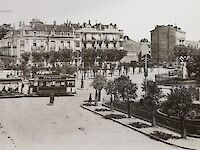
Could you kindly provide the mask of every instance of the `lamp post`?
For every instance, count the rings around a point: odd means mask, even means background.
[[[145,84],[145,99],[147,96],[147,83],[148,71],[148,67],[147,62],[148,64],[147,59],[147,54],[145,54],[145,59],[144,70]]]
[[[82,73],[81,84],[81,88],[84,88],[84,84],[83,75],[83,71]]]

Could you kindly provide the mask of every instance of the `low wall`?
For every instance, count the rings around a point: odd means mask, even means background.
[[[165,127],[175,131],[180,132],[181,126],[181,122],[179,119],[179,118],[171,116],[170,117],[158,110],[155,115],[156,120],[157,124],[158,124]],[[188,135],[198,137],[200,137],[200,119],[190,119],[185,121],[188,134]],[[137,108],[132,106],[131,109],[131,115],[135,116],[141,119],[151,122],[152,117],[151,112],[151,111],[140,109]],[[123,112],[127,113],[127,105],[124,103],[118,102],[114,102],[114,108],[118,109]],[[109,106],[108,102],[106,105]]]

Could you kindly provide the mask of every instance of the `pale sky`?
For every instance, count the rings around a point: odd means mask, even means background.
[[[0,0],[0,24],[7,23],[15,24],[15,26],[18,26],[19,21],[23,21],[27,23],[33,18],[37,17],[42,21],[49,23],[53,23],[54,20],[56,20],[58,24],[62,23],[68,19],[74,23],[81,22],[88,22],[90,19],[92,23],[99,22],[106,24],[114,23],[118,24],[119,28],[124,30],[125,35],[130,36],[133,40],[138,41],[142,38],[150,39],[150,30],[154,29],[155,25],[170,24],[176,25],[182,28],[186,33],[186,40],[200,40],[200,0]],[[12,10],[12,12],[8,13],[3,12],[3,10]]]

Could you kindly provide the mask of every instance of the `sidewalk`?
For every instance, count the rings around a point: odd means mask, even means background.
[[[80,106],[85,109],[101,116],[105,118],[106,119],[109,119],[126,127],[130,128],[143,134],[153,139],[167,144],[170,145],[184,149],[195,150],[200,150],[200,139],[198,138],[186,137],[188,138],[184,139],[180,138],[180,134],[159,126],[153,127],[152,128],[151,123],[145,121],[134,117],[128,118],[127,119],[127,115],[118,111],[111,112],[109,109],[109,108],[102,106],[102,102],[101,104],[100,102],[98,106],[89,106],[83,105],[87,103],[85,103]],[[125,116],[125,118],[119,119],[117,119],[105,117],[106,115],[110,115],[111,114],[116,115]],[[164,139],[157,135],[164,135]]]

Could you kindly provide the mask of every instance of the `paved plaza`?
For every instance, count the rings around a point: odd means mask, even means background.
[[[168,150],[179,149],[151,139],[137,132],[105,119],[81,108],[80,106],[84,100],[87,100],[90,92],[94,94],[94,90],[88,85],[92,80],[85,80],[85,87],[81,90],[77,90],[77,94],[75,96],[67,97],[55,97],[55,106],[48,106],[49,97],[24,98],[12,99],[0,99],[0,121],[1,125],[0,132],[0,145],[1,149],[6,150],[54,150],[58,149],[60,150],[69,149],[78,150],[76,149],[89,150],[113,149],[118,150],[124,149],[129,150],[129,149],[152,150]],[[80,80],[78,80],[77,87],[80,87]]]

